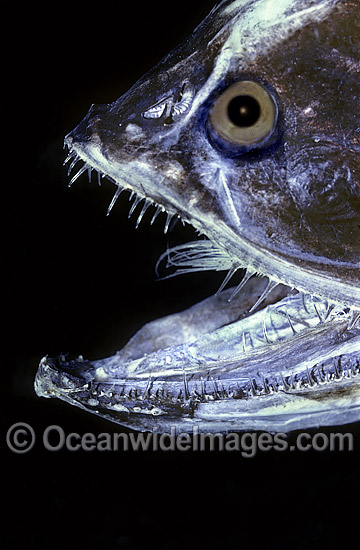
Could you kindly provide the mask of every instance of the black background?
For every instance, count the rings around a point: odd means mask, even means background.
[[[19,3],[2,7],[2,65],[1,138],[3,243],[2,248],[3,293],[3,336],[0,437],[2,461],[1,493],[3,505],[0,550],[22,548],[25,544],[47,549],[76,548],[85,549],[142,548],[175,549],[188,547],[235,548],[248,544],[276,548],[297,548],[334,547],[346,543],[358,516],[356,502],[360,487],[359,425],[340,428],[344,432],[352,430],[357,444],[355,452],[260,453],[249,459],[237,453],[205,452],[138,452],[118,453],[47,451],[41,447],[41,435],[47,425],[58,424],[67,433],[111,433],[127,431],[61,402],[36,398],[32,387],[39,359],[64,352],[96,359],[116,352],[145,321],[182,309],[217,290],[222,275],[210,274],[186,276],[159,282],[154,275],[155,262],[168,243],[184,242],[195,237],[191,229],[175,227],[168,237],[163,235],[165,216],[160,216],[152,228],[144,221],[136,231],[134,219],[127,220],[129,204],[124,193],[109,217],[104,216],[115,188],[109,183],[89,185],[85,174],[68,190],[62,145],[64,135],[80,121],[92,103],[107,103],[116,99],[164,55],[185,38],[215,3],[210,1],[150,2],[126,2],[104,0],[95,4],[78,0],[71,2]],[[6,448],[5,435],[12,423],[23,421],[33,426],[39,442],[27,455],[16,455]]]

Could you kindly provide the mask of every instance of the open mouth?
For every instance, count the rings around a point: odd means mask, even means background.
[[[184,244],[166,251],[157,262],[178,274],[190,271],[225,270],[227,274],[218,293],[184,311],[149,323],[139,330],[124,348],[111,357],[95,361],[87,361],[80,357],[71,361],[63,357],[41,360],[34,387],[38,395],[57,397],[115,422],[141,430],[156,428],[165,430],[174,425],[184,431],[193,429],[194,423],[209,431],[227,431],[237,429],[265,429],[271,431],[285,431],[323,424],[341,424],[357,420],[360,407],[360,356],[359,311],[333,301],[300,291],[248,270],[236,288],[226,288],[237,268],[225,249],[207,239]],[[120,182],[100,171],[68,144],[70,151],[65,163],[69,162],[69,176],[79,160],[84,162],[71,179],[71,185],[83,172],[96,170],[100,179],[105,176],[118,186],[108,213],[122,190],[129,190],[133,197],[130,215],[138,207],[137,227],[150,205],[155,206],[153,221],[159,212],[166,212],[165,234],[175,213],[166,211],[166,207],[140,195],[129,185],[130,179],[124,176]]]
[[[270,12],[266,1],[258,0],[246,2],[220,2],[180,47],[173,51],[113,103],[93,106],[77,127],[65,139],[70,186],[85,172],[107,178],[117,186],[108,214],[124,189],[131,193],[130,214],[137,214],[137,227],[149,208],[154,208],[153,221],[160,212],[166,213],[165,234],[176,216],[206,238],[171,248],[159,259],[158,266],[178,273],[207,270],[225,271],[226,277],[218,293],[182,312],[148,323],[114,356],[96,361],[43,358],[34,383],[38,395],[57,397],[108,419],[138,430],[191,430],[195,425],[209,431],[250,430],[287,431],[314,426],[344,424],[360,419],[360,274],[359,101],[357,40],[359,32],[356,2],[278,2]],[[243,279],[237,287],[228,289],[235,271],[243,270]]]

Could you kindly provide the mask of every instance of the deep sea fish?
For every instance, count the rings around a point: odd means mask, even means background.
[[[193,226],[202,235],[199,240],[170,248],[158,261],[179,273],[206,270],[225,270],[225,280],[219,292],[186,310],[148,323],[113,357],[95,361],[42,358],[34,385],[38,396],[55,397],[135,430],[192,431],[195,425],[202,431],[223,432],[246,430],[288,431],[319,426],[346,424],[360,419],[360,0],[222,0],[183,44],[171,53],[118,100],[108,105],[93,105],[81,123],[65,137],[71,185],[84,172],[93,171],[115,183],[115,194],[109,212],[123,189],[133,193],[132,211],[138,208],[138,225],[149,207],[154,209],[154,217],[166,211],[165,232],[174,216]],[[236,288],[227,288],[235,271],[243,269],[244,277]]]

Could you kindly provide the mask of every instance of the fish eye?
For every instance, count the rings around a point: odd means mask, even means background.
[[[211,134],[233,148],[249,150],[264,145],[273,133],[277,122],[277,107],[269,92],[259,83],[252,81],[239,81],[228,87],[217,99],[210,112],[209,119]]]

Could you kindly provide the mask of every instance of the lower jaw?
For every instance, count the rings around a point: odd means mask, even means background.
[[[275,294],[269,295],[259,311],[249,315],[247,306],[266,284],[262,279],[252,278],[247,284],[245,296],[235,298],[235,303],[227,301],[233,289],[226,290],[185,311],[145,325],[120,352],[111,357],[96,361],[74,360],[44,358],[41,362],[35,379],[35,389],[38,395],[58,398],[119,424],[143,431],[149,430],[168,431],[173,426],[182,431],[192,431],[195,425],[205,431],[218,432],[245,430],[287,431],[321,425],[346,424],[360,419],[360,334],[350,310],[330,307],[323,301],[295,294],[285,287],[278,287]]]

